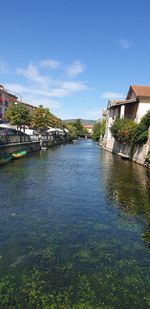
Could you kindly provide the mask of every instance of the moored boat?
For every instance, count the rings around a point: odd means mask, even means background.
[[[23,157],[27,155],[27,151],[23,150],[24,151],[18,151],[12,154],[12,156],[14,159],[18,159]]]
[[[9,162],[12,158],[12,155],[9,153],[3,153],[5,154],[0,154],[0,165],[2,165]]]

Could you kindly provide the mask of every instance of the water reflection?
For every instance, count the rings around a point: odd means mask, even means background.
[[[142,166],[132,162],[123,160],[119,157],[108,152],[102,151],[102,158],[104,165],[109,167],[105,169],[104,180],[106,191],[108,196],[110,200],[115,201],[115,206],[120,208],[126,213],[131,216],[142,215],[140,218],[138,216],[137,220],[140,219],[142,223],[143,217],[146,222],[146,228],[143,235],[143,238],[150,248],[150,171]]]

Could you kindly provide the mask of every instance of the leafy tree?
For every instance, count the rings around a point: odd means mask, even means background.
[[[64,125],[61,119],[50,113],[49,118],[49,126],[54,127],[60,128],[64,127]]]
[[[68,123],[66,126],[69,132],[69,139],[72,140],[77,138],[77,130],[73,123]]]
[[[7,119],[12,125],[16,125],[21,128],[22,126],[29,125],[31,120],[31,118],[29,114],[29,112],[27,108],[24,104],[18,103],[13,103],[7,110],[5,113],[5,119]]]
[[[100,121],[95,122],[95,123],[93,127],[93,134],[92,136],[93,140],[97,141],[101,138],[100,137],[104,138],[103,137],[105,133],[106,121],[107,120],[103,119]]]
[[[81,122],[81,119],[77,119],[75,123],[73,123],[74,127],[76,128],[77,136],[81,137],[86,135],[88,133],[86,129],[86,127],[85,129]]]
[[[61,119],[58,118],[50,112],[48,108],[45,108],[41,105],[33,111],[32,116],[32,127],[38,130],[40,134],[41,133],[42,133],[48,129],[48,127],[62,127],[62,123]]]

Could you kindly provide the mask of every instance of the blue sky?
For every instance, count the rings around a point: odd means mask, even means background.
[[[150,22],[149,18],[150,6],[150,0],[139,1],[99,0],[40,0],[13,1],[9,0],[1,3],[1,9],[0,26],[1,32],[0,55],[0,83],[13,93],[20,95],[24,101],[34,105],[42,104],[62,119],[75,118],[98,119],[101,115],[101,111],[106,107],[108,99],[120,99],[126,96],[130,84],[150,85]]]

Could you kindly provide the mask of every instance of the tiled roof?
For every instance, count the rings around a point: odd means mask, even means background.
[[[108,104],[108,109],[110,109],[110,108],[123,105],[127,104],[131,103],[129,104],[134,103],[139,101],[135,98],[136,99],[122,100],[110,100]]]
[[[131,85],[128,93],[129,94],[130,91],[134,91],[135,95],[138,97],[150,97],[150,86],[145,86],[139,85],[141,86],[137,85]],[[128,96],[127,94],[127,99],[128,97]]]

